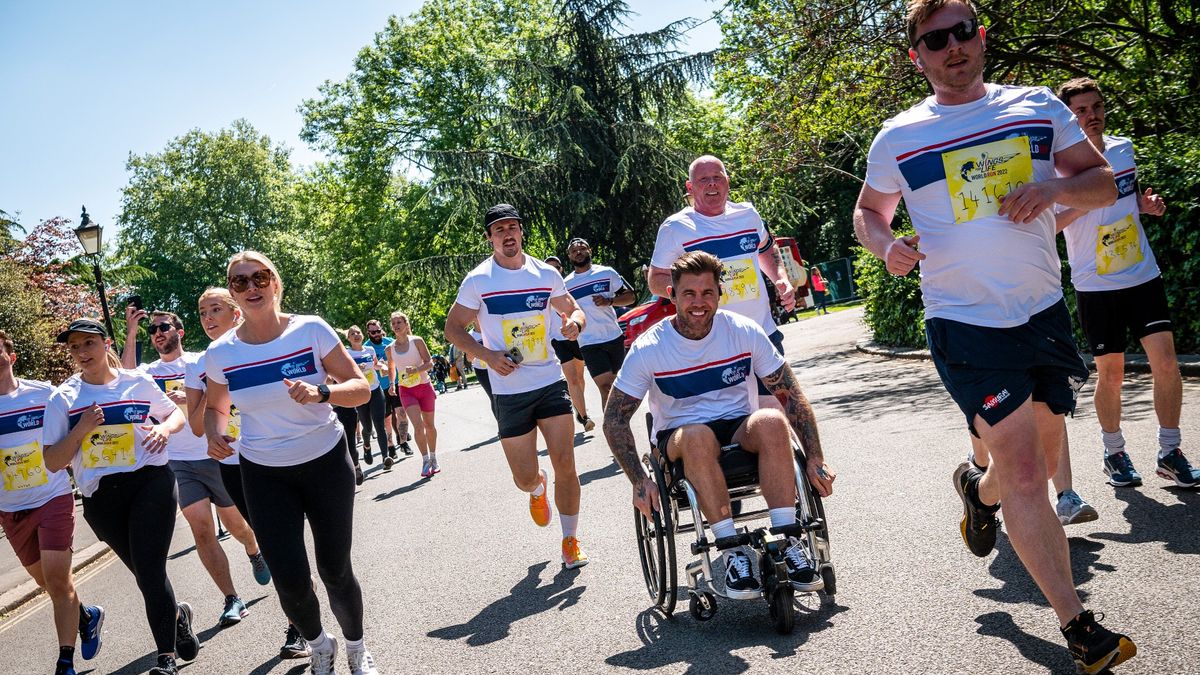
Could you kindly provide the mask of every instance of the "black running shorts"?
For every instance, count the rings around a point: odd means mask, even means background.
[[[494,409],[498,422],[500,439],[522,436],[535,429],[537,421],[563,415],[571,415],[572,408],[565,380],[560,380],[552,384],[532,391],[513,394],[496,394],[494,398]]]
[[[564,340],[552,339],[551,342],[552,347],[559,361],[564,364],[576,359],[583,360],[580,348],[576,340]]]
[[[1127,338],[1130,333],[1134,340],[1140,340],[1148,335],[1173,330],[1163,281],[1161,275],[1147,282],[1129,288],[1109,291],[1077,292],[1077,305],[1080,323],[1093,355],[1098,356],[1113,353],[1123,353],[1127,346]]]
[[[749,416],[745,415],[736,417],[716,420],[704,423],[715,434],[718,444],[722,447],[731,445],[737,432],[745,423]],[[661,451],[666,451],[669,439],[679,428],[661,430],[656,436],[656,447]]]
[[[624,336],[621,335],[611,341],[578,347],[589,374],[594,378],[605,373],[616,374],[623,363],[625,355],[624,342]]]
[[[1009,328],[982,327],[946,319],[934,318],[926,320],[926,335],[933,360],[944,385],[967,419],[968,428],[975,434],[974,421],[978,414],[990,425],[998,423],[1029,399],[1047,404],[1054,414],[1073,413],[1078,391],[1087,380],[1089,372],[1077,351],[1065,302],[1061,300],[1052,306],[1032,316],[1026,324]]]

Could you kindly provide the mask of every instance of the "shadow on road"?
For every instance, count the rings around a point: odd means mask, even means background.
[[[1196,527],[1197,506],[1200,502],[1200,493],[1193,490],[1180,489],[1173,486],[1162,488],[1179,500],[1176,504],[1165,505],[1145,495],[1142,491],[1150,488],[1117,488],[1114,496],[1125,503],[1124,516],[1129,525],[1129,533],[1095,533],[1093,537],[1120,543],[1139,543],[1162,542],[1166,551],[1178,554],[1200,554],[1200,532]]]
[[[726,602],[713,620],[706,622],[695,621],[687,612],[667,618],[657,609],[646,609],[636,616],[635,629],[642,644],[640,648],[612,655],[605,659],[607,665],[638,670],[658,669],[677,664],[687,664],[686,673],[741,673],[750,670],[751,664],[733,652],[747,647],[766,646],[774,651],[770,657],[775,660],[795,657],[796,649],[808,641],[809,636],[833,626],[832,617],[849,609],[832,601],[821,602],[817,608],[798,607],[794,633],[787,635],[778,635],[770,625],[766,604],[762,602]],[[740,605],[753,605],[753,610],[728,610]],[[735,616],[739,614],[757,613],[762,616],[756,621],[749,616]]]
[[[587,485],[594,481],[612,477],[622,475],[622,469],[614,462],[610,462],[603,467],[579,474],[580,486]]]
[[[469,452],[495,443],[499,443],[499,437],[498,434],[488,439],[476,443],[461,449],[461,452]]]
[[[936,377],[930,377],[930,371],[909,361],[891,361],[887,369],[879,368],[880,360],[850,352],[841,354],[822,355],[821,358],[795,362],[792,366],[800,380],[812,389],[824,382],[855,382],[854,391],[847,393],[830,395],[823,393],[814,397],[814,402],[819,403],[824,415],[852,418],[859,422],[864,423],[899,410],[918,410],[941,406],[953,407],[954,403]]]
[[[157,650],[146,654],[116,670],[112,671],[113,675],[139,675],[146,672],[157,664]],[[197,662],[202,662],[204,654],[202,646],[225,629],[221,628],[218,624],[197,632],[196,634],[201,644],[201,651],[195,662],[180,662],[180,672]],[[246,607],[250,608],[269,597],[264,595],[245,601]],[[202,665],[197,672],[208,672]],[[229,630],[239,630],[239,626],[229,627]],[[280,660],[276,657],[275,661]]]
[[[382,501],[416,490],[432,481],[432,477],[423,477],[406,486],[402,486],[389,492],[377,494],[372,501]]]
[[[563,569],[556,573],[549,584],[542,585],[540,577],[550,563],[547,561],[530,566],[527,575],[512,588],[509,595],[498,600],[484,608],[473,618],[465,623],[433,630],[426,634],[430,637],[451,640],[464,639],[469,646],[481,646],[493,643],[508,637],[513,624],[522,619],[554,609],[563,610],[576,604],[587,586],[572,586],[580,571]]]
[[[992,612],[978,616],[976,620],[979,625],[976,632],[981,635],[996,637],[1006,640],[1015,646],[1023,658],[1032,663],[1040,664],[1052,672],[1064,673],[1075,672],[1075,667],[1067,651],[1062,644],[1051,642],[1027,633],[1017,626],[1009,612]]]
[[[1029,603],[1048,608],[1049,604],[1034,582],[1017,555],[1005,533],[1001,531],[997,536],[996,553],[989,566],[989,573],[1004,584],[999,588],[978,589],[973,593],[980,597],[1002,603]],[[1113,566],[1100,562],[1100,551],[1106,546],[1102,543],[1082,537],[1068,537],[1072,574],[1080,600],[1086,602],[1089,593],[1081,587],[1093,578],[1097,571],[1106,572],[1116,571]]]
[[[276,666],[283,661],[279,656],[275,656],[249,672],[248,675],[265,675],[272,672]],[[297,660],[293,666],[285,672],[285,675],[296,675],[307,671],[309,667],[309,662],[307,658],[302,660]]]

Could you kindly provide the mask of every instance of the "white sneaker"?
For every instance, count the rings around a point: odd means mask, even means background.
[[[440,473],[440,468],[437,461],[436,457],[431,457],[430,462],[430,475]]]
[[[336,658],[338,645],[335,637],[329,635],[327,644],[325,649],[319,649],[315,646],[311,646],[310,666],[312,675],[333,675],[334,671],[334,663]]]
[[[1073,490],[1068,490],[1063,492],[1056,505],[1056,514],[1063,526],[1093,521],[1098,519],[1098,513],[1096,509],[1087,503]]]
[[[347,648],[347,657],[351,675],[380,675],[374,664],[373,655],[364,647],[357,649]]]

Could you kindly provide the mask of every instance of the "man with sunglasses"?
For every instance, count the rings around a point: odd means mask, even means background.
[[[218,462],[210,457],[206,440],[191,433],[177,433],[170,436],[167,442],[168,463],[176,478],[179,507],[191,528],[199,558],[225,599],[219,623],[223,628],[239,623],[248,613],[247,606],[237,593],[230,571],[229,561],[218,539],[212,513],[214,505],[223,526],[243,545],[256,578],[262,584],[269,583],[270,576],[253,532],[225,488]],[[136,369],[148,374],[171,401],[184,411],[188,409],[185,388],[186,369],[196,365],[201,354],[183,351],[181,341],[184,334],[182,321],[173,313],[161,311],[148,312],[130,305],[126,307],[127,336],[122,355],[122,366],[126,369]],[[137,331],[140,319],[149,316],[147,334],[160,359],[140,366],[136,362]]]
[[[587,240],[576,236],[568,243],[567,256],[575,270],[565,278],[565,285],[587,317],[587,329],[581,332],[578,338],[579,348],[585,365],[601,394],[602,408],[606,406],[611,388],[624,360],[624,335],[618,323],[615,308],[628,306],[636,302],[636,294],[614,268],[592,263],[592,250]]]
[[[909,0],[907,26],[911,60],[930,83],[934,95],[885,122],[869,150],[866,178],[853,215],[857,239],[896,275],[906,275],[920,262],[927,337],[940,378],[965,416],[969,430],[983,440],[992,458],[986,474],[964,461],[952,475],[965,510],[959,529],[970,551],[983,558],[994,548],[1001,503],[1012,545],[1054,610],[1071,654],[1081,669],[1091,674],[1131,658],[1137,650],[1130,638],[1105,630],[1081,604],[1072,581],[1069,552],[1061,524],[1046,497],[1046,480],[1053,474],[1062,443],[1063,415],[1074,410],[1076,392],[1089,375],[1077,352],[1063,295],[1055,239],[1054,204],[1089,210],[1112,204],[1117,194],[1110,167],[1083,134],[1070,111],[1048,89],[990,85],[983,81],[985,32],[970,0]],[[890,225],[902,198],[917,234],[897,238]]]

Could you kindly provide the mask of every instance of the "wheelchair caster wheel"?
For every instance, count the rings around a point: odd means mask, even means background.
[[[825,595],[831,597],[836,594],[836,576],[833,567],[827,567],[822,567],[821,574],[824,584],[824,591]]]
[[[690,594],[689,610],[692,616],[698,621],[707,621],[713,618],[717,610],[715,596],[707,592],[702,593],[694,593]]]
[[[793,588],[788,584],[781,584],[772,591],[769,602],[770,615],[777,633],[784,634],[790,634],[793,629],[795,608],[793,602]]]

